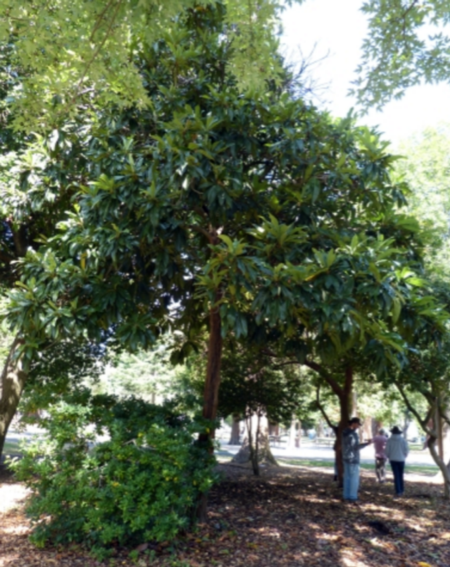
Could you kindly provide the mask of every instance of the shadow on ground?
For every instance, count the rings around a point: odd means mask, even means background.
[[[193,533],[189,533],[175,542],[143,542],[135,551],[136,557],[131,561],[128,550],[117,549],[113,558],[105,563],[96,562],[79,549],[35,549],[28,541],[29,525],[24,515],[22,502],[0,516],[0,567],[35,567],[46,565],[94,567],[98,566],[219,567],[302,567],[450,567],[450,505],[442,496],[442,486],[419,476],[407,478],[406,497],[399,499],[394,498],[392,484],[377,485],[374,481],[372,472],[363,471],[359,506],[343,504],[340,492],[333,481],[332,471],[295,467],[272,467],[263,469],[261,478],[254,477],[246,467],[223,464],[218,467],[223,479],[211,492],[209,499],[209,520]],[[4,480],[10,490],[19,485],[9,477]]]

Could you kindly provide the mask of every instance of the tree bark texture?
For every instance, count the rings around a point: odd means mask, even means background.
[[[15,358],[16,351],[21,341],[17,336],[11,346],[1,374],[0,385],[0,456],[2,454],[8,429],[17,409],[25,384],[27,378],[27,374],[22,368],[21,361]]]
[[[221,320],[219,312],[217,308],[212,308],[209,315],[210,326],[209,333],[208,356],[204,393],[203,410],[203,417],[209,420],[213,420],[217,417],[218,398],[220,382],[220,371],[223,343],[221,333]]]

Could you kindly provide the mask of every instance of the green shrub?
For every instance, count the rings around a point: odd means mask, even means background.
[[[27,509],[34,525],[32,540],[37,544],[79,542],[85,544],[98,556],[102,556],[115,545],[127,546],[150,540],[163,541],[171,539],[181,531],[189,528],[195,520],[195,508],[200,495],[211,487],[215,479],[213,471],[214,457],[195,442],[195,436],[206,428],[207,424],[174,414],[168,407],[152,405],[137,399],[118,401],[111,397],[85,395],[85,398],[72,403],[62,402],[51,407],[45,423],[48,434],[46,439],[26,448],[24,458],[15,464],[16,472],[34,491]]]

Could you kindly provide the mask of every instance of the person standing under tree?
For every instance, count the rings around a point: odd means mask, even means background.
[[[387,459],[385,451],[386,446],[387,442],[387,436],[384,430],[380,429],[377,435],[373,438],[373,442],[375,450],[375,470],[377,479],[379,483],[384,483],[386,479],[386,471],[385,467]]]
[[[349,426],[343,431],[342,450],[344,469],[344,476],[343,497],[345,501],[356,503],[358,498],[359,481],[360,473],[360,450],[370,444],[371,440],[360,444],[357,429],[362,425],[359,418],[353,417],[349,422]]]
[[[397,496],[401,496],[404,492],[404,473],[405,461],[409,451],[408,442],[402,437],[402,432],[396,425],[391,431],[392,435],[388,440],[386,446],[386,454],[391,466],[394,477],[395,491]]]

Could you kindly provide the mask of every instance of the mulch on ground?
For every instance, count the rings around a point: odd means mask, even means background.
[[[300,566],[339,567],[450,567],[450,504],[442,498],[442,486],[434,483],[427,477],[407,476],[407,496],[398,499],[394,497],[392,483],[377,485],[371,471],[363,471],[359,506],[344,504],[330,473],[324,469],[293,467],[272,467],[264,469],[261,477],[254,477],[247,468],[220,464],[223,480],[211,493],[209,501],[209,522],[199,526],[195,533],[186,535],[178,541],[159,544],[145,542],[136,549],[132,558],[129,550],[118,550],[114,557],[104,562],[98,562],[78,548],[66,549],[37,549],[28,542],[30,525],[22,510],[26,493],[22,485],[4,472],[0,477],[0,567],[41,567],[45,566],[88,567],[134,566],[189,567],[296,567]],[[5,504],[5,494],[9,494],[9,503]]]

